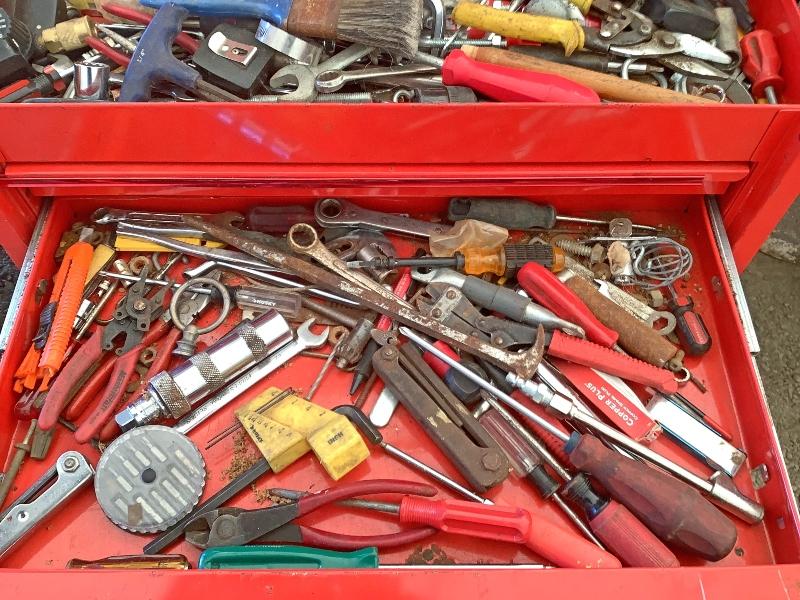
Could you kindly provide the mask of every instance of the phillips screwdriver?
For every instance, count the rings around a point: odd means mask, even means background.
[[[442,72],[442,81],[445,85],[466,86],[494,100],[506,102],[554,102],[590,104],[600,104],[600,99],[595,91],[557,75],[547,74],[478,62],[470,58],[460,50],[453,50],[444,60],[422,52],[416,52],[415,61],[440,68]]]
[[[368,260],[347,261],[346,268],[392,269],[398,267],[415,267],[432,268],[449,267],[471,275],[494,274],[500,276],[507,276],[523,265],[529,262],[536,262],[555,272],[561,271],[565,265],[564,253],[562,249],[546,244],[510,244],[495,248],[466,248],[450,257],[423,256],[410,258],[378,257]]]
[[[754,95],[766,98],[769,104],[778,104],[777,94],[783,90],[785,80],[780,76],[781,60],[772,33],[766,30],[759,29],[749,33],[741,39],[742,59],[742,68],[745,73],[752,83]]]
[[[552,205],[539,204],[516,198],[493,198],[459,197],[451,199],[448,208],[448,218],[451,222],[466,219],[472,219],[486,222],[513,230],[553,229],[558,221],[590,224],[597,225],[609,225],[610,221],[597,219],[559,215]],[[632,224],[633,229],[656,232],[658,228],[646,225]]]
[[[701,316],[694,311],[694,302],[690,296],[679,295],[672,284],[668,286],[672,298],[668,302],[668,307],[676,319],[675,331],[682,346],[686,353],[693,356],[700,356],[708,352],[711,346],[711,338],[707,328]]]
[[[714,485],[681,468],[578,409],[569,399],[549,391],[549,406],[562,418],[567,417],[578,420],[630,450],[681,477],[683,481],[612,451],[594,436],[577,434],[568,435],[512,397],[471,372],[407,327],[400,327],[399,331],[416,344],[463,373],[496,398],[541,426],[565,443],[565,449],[573,465],[597,479],[610,493],[665,543],[701,556],[709,560],[720,560],[730,552],[737,539],[736,528],[730,520],[684,481],[690,480],[728,508],[746,519],[742,511],[746,508],[763,516],[763,510],[749,502],[747,507],[738,507],[747,499],[733,498],[734,492],[715,492]],[[522,390],[539,404],[543,399],[535,390],[528,389],[537,385],[529,381],[530,386]]]

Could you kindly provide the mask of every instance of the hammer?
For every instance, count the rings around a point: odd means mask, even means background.
[[[188,10],[170,3],[162,6],[147,26],[139,41],[127,68],[119,99],[123,102],[144,102],[150,100],[153,84],[165,81],[194,92],[201,98],[208,101],[217,101],[240,102],[240,98],[218,87],[204,81],[199,73],[173,56],[172,45],[181,30],[182,22],[189,14]]]

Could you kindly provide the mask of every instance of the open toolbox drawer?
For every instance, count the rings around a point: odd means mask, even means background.
[[[499,597],[524,590],[538,594],[586,594],[607,598],[726,598],[735,597],[792,598],[800,595],[800,521],[772,423],[712,228],[711,200],[692,193],[643,194],[633,199],[623,185],[616,196],[610,188],[591,195],[587,185],[559,186],[547,191],[537,183],[479,183],[462,176],[467,169],[447,180],[403,185],[384,178],[380,183],[352,180],[349,184],[216,187],[214,199],[201,191],[164,185],[159,194],[120,184],[108,188],[87,180],[74,188],[57,183],[45,189],[56,193],[48,200],[25,197],[41,214],[23,270],[23,283],[0,365],[1,398],[0,439],[5,461],[27,427],[13,418],[12,376],[35,331],[41,306],[36,284],[53,276],[56,266],[52,258],[62,232],[78,219],[86,222],[93,209],[104,207],[165,211],[243,211],[256,204],[312,203],[321,196],[343,197],[371,209],[426,215],[442,215],[448,198],[455,195],[495,196],[507,193],[553,202],[561,213],[589,216],[624,215],[639,223],[674,225],[686,233],[686,242],[696,257],[689,288],[714,340],[710,353],[687,363],[710,390],[705,395],[688,385],[681,391],[733,435],[733,443],[748,452],[747,462],[734,480],[742,491],[763,504],[767,513],[762,524],[750,526],[736,520],[739,537],[734,551],[716,565],[680,555],[684,569],[587,571],[509,567],[537,562],[536,556],[523,547],[438,533],[421,544],[381,553],[382,565],[420,563],[420,548],[434,544],[460,568],[386,569],[361,571],[307,571],[71,572],[60,570],[68,559],[139,553],[148,538],[125,532],[108,521],[94,499],[93,487],[87,488],[4,559],[0,573],[4,593],[15,599],[57,586],[62,597],[168,597],[177,594],[207,597],[228,594],[306,595],[328,593],[389,597],[428,597],[447,594],[470,597]],[[222,411],[190,434],[203,453],[208,471],[205,498],[222,486],[232,459],[233,438],[203,451],[206,441],[232,422],[231,408]],[[401,407],[383,433],[387,440],[444,472],[454,474],[453,469]],[[318,491],[332,484],[317,461],[307,455],[278,475],[268,474],[258,482],[258,489],[281,486]],[[270,386],[307,390],[322,364],[317,358],[297,358],[238,399],[233,407]],[[26,460],[10,499],[29,486],[66,449],[79,449],[94,465],[99,455],[89,446],[78,447],[67,430],[59,429],[45,462]],[[337,531],[392,530],[392,519],[326,510],[303,521]],[[521,506],[558,521],[564,518],[513,476],[486,494],[495,501]],[[419,480],[419,476],[373,447],[370,458],[346,477],[345,481],[389,477]],[[331,370],[313,400],[328,407],[348,402],[349,375]],[[710,471],[662,437],[653,448],[706,476]],[[764,464],[769,479],[756,491],[750,470]],[[256,507],[255,495],[248,490],[237,497],[236,506]],[[185,543],[172,547],[196,562],[198,551]],[[365,407],[369,409],[378,392],[374,389]]]

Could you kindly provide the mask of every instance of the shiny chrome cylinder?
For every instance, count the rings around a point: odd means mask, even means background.
[[[109,95],[110,66],[100,63],[79,62],[74,65],[75,98],[98,100],[107,100]]]
[[[178,418],[189,412],[193,405],[214,392],[246,370],[292,340],[292,330],[284,318],[276,310],[269,310],[252,321],[245,321],[202,352],[196,354],[180,365],[169,371],[163,371],[152,378],[144,395],[117,415],[115,420],[123,431],[150,423],[162,418]]]

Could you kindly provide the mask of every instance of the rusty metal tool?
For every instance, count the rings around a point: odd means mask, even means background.
[[[5,500],[9,493],[26,455],[30,453],[31,449],[31,441],[37,427],[37,422],[34,418],[30,423],[27,431],[22,441],[15,445],[15,452],[8,468],[3,475],[2,480],[0,480],[0,508],[4,504]]]
[[[475,490],[482,492],[502,482],[508,475],[509,466],[507,458],[496,442],[426,363],[419,352],[411,345],[396,345],[394,337],[383,334],[379,343],[385,342],[373,357],[373,368],[399,401],[409,412]]]
[[[350,405],[342,405],[332,409],[336,412],[345,416],[357,427],[370,443],[381,447],[386,453],[438,482],[470,500],[485,504],[494,504],[488,499],[483,497],[445,475],[395,446],[385,441],[381,433],[370,421],[360,408]]]
[[[542,335],[528,351],[515,353],[497,348],[486,342],[464,334],[421,314],[401,301],[386,290],[382,293],[359,287],[333,273],[280,250],[271,244],[253,240],[243,232],[231,226],[209,223],[199,218],[187,216],[185,222],[242,251],[262,260],[269,265],[292,272],[313,284],[330,289],[379,313],[384,314],[399,322],[416,329],[499,366],[509,369],[523,377],[531,377],[541,361],[544,341]]]

